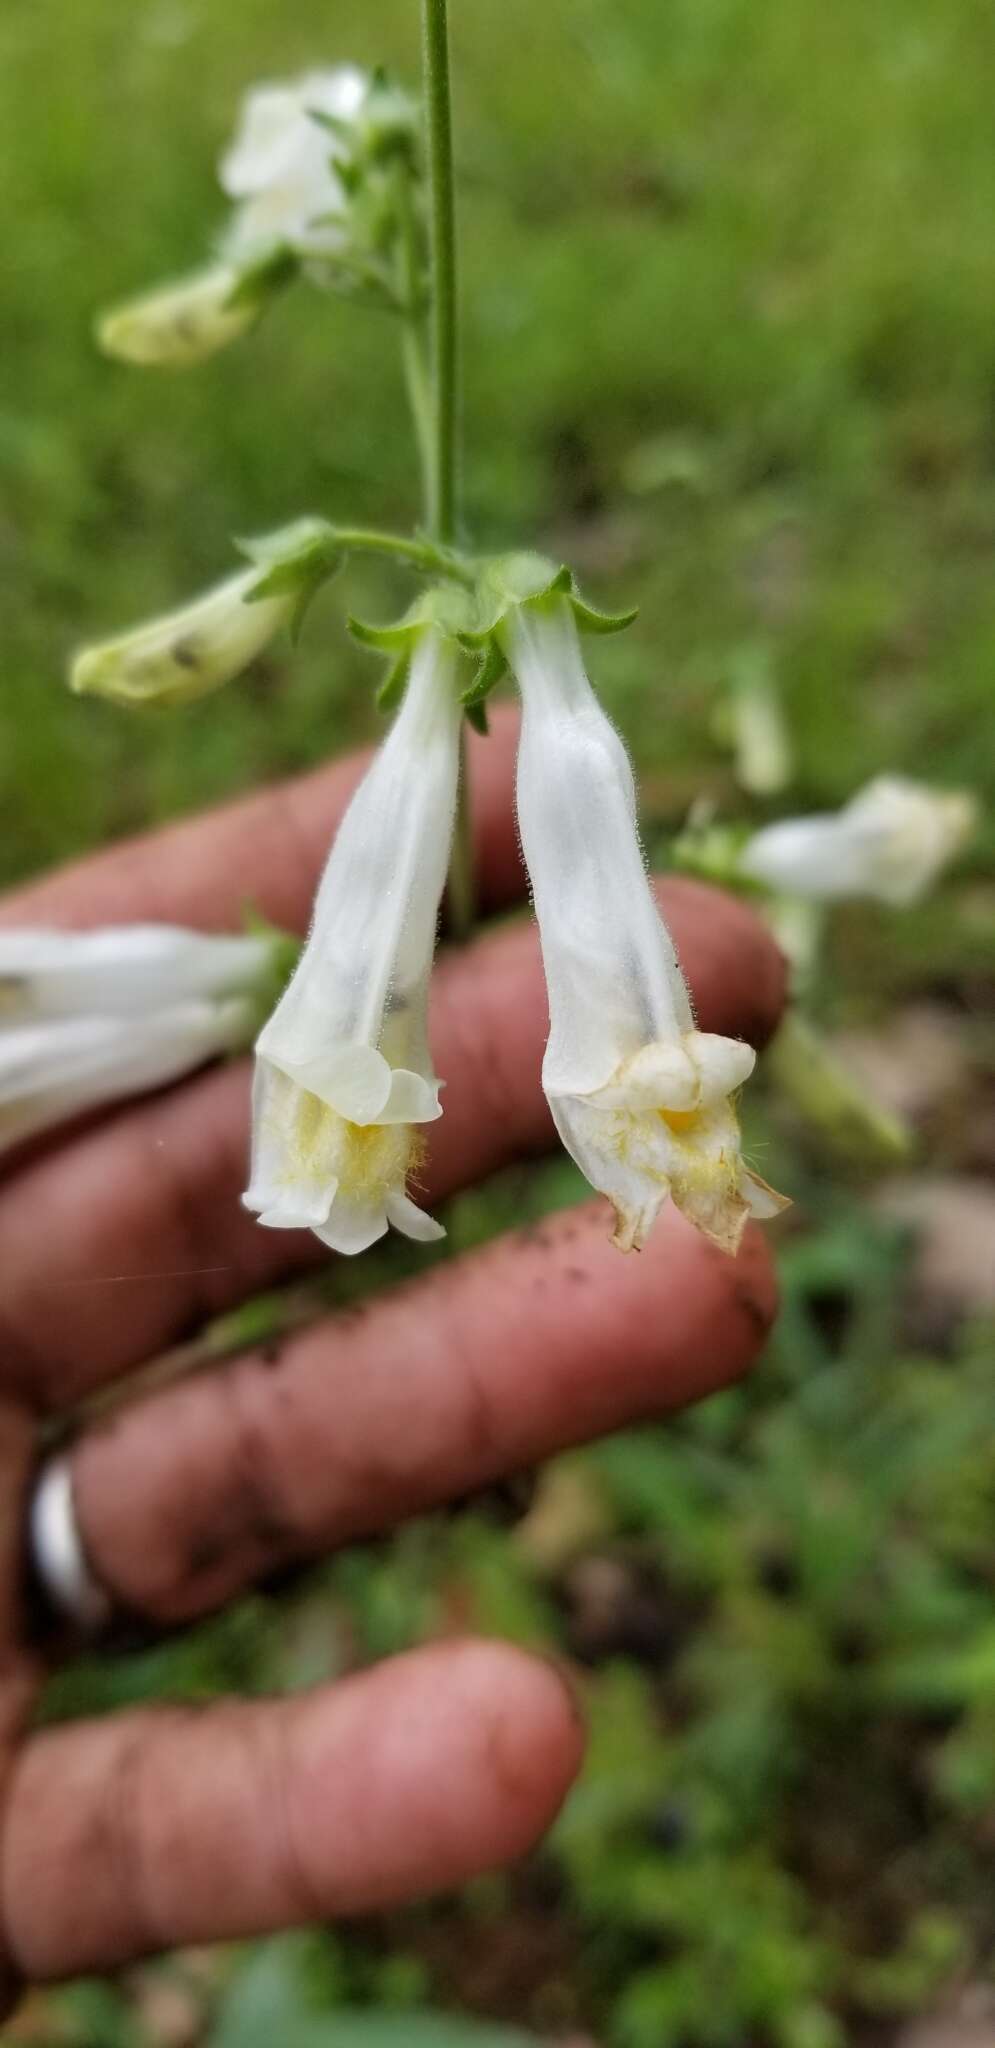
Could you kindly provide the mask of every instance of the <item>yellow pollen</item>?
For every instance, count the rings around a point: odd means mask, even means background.
[[[692,1129],[698,1121],[700,1114],[698,1108],[684,1111],[660,1109],[657,1113],[665,1124],[675,1133],[679,1133]]]
[[[425,1153],[424,1141],[415,1127],[404,1123],[359,1125],[343,1117],[310,1091],[302,1091],[298,1100],[293,1141],[292,1178],[297,1172],[316,1180],[337,1180],[343,1192],[353,1199],[372,1203],[382,1200],[388,1190],[404,1184],[409,1173],[417,1167]]]

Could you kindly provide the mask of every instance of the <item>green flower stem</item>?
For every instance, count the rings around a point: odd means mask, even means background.
[[[422,0],[423,44],[430,209],[432,366],[435,406],[435,435],[428,507],[428,528],[434,537],[446,543],[453,540],[456,515],[457,304],[455,227],[447,0]]]
[[[426,510],[430,534],[439,542],[452,544],[456,527],[458,367],[458,321],[453,161],[447,0],[422,0],[423,45],[430,208],[432,374],[434,405],[434,435]],[[446,918],[449,935],[460,942],[472,932],[475,910],[475,889],[464,727],[462,736],[458,807],[446,897]]]
[[[394,192],[398,224],[398,292],[403,311],[402,342],[402,363],[420,462],[423,501],[427,512],[431,499],[435,441],[435,416],[422,271],[423,253],[419,224],[415,213],[410,175],[406,165],[398,165]]]
[[[343,552],[357,552],[387,556],[431,576],[443,576],[472,588],[475,572],[472,563],[449,548],[428,539],[397,535],[377,529],[351,528],[335,525],[329,529],[330,538]]]
[[[406,386],[414,427],[424,488],[423,495],[427,497],[427,488],[432,466],[434,439],[434,410],[431,379],[425,344],[423,323],[419,317],[409,315],[405,317],[402,335],[402,359]]]

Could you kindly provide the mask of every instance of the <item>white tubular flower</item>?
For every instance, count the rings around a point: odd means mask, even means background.
[[[785,820],[762,829],[748,841],[740,857],[741,872],[777,890],[820,901],[867,896],[895,906],[906,906],[924,895],[972,832],[977,808],[969,793],[944,791],[898,776],[882,776],[872,781],[839,812]]]
[[[422,1152],[416,1127],[442,1114],[426,1036],[428,985],[454,818],[458,777],[460,711],[455,688],[455,651],[432,627],[425,627],[415,648],[407,691],[393,726],[342,820],[317,896],[311,932],[295,976],[257,1042],[252,1175],[244,1200],[266,1226],[312,1229],[332,1250],[358,1254],[393,1226],[408,1236],[426,1241],[443,1235],[441,1227],[410,1200],[405,1185]]]
[[[262,985],[272,971],[273,945],[267,938],[209,935],[163,924],[143,924],[74,932],[43,928],[0,928],[0,1041],[7,1027],[66,1017],[138,1017],[197,998],[219,999],[246,993]]]
[[[254,326],[265,301],[265,293],[239,292],[240,275],[230,264],[220,263],[150,291],[108,311],[97,323],[97,339],[103,352],[120,360],[147,367],[186,368],[215,354]]]
[[[228,255],[239,258],[256,249],[279,243],[302,255],[332,253],[343,243],[347,198],[334,164],[343,151],[334,132],[312,116],[322,114],[340,123],[354,120],[370,88],[368,75],[349,65],[312,72],[291,83],[259,85],[246,96],[237,133],[219,166],[220,185],[238,204],[225,242]]]
[[[518,816],[539,926],[549,996],[550,1032],[543,1065],[543,1085],[562,1141],[593,1186],[609,1198],[616,1213],[615,1244],[624,1250],[641,1248],[667,1194],[697,1227],[726,1251],[736,1250],[748,1213],[769,1216],[785,1204],[743,1166],[733,1094],[753,1070],[754,1052],[740,1041],[697,1031],[677,956],[655,906],[638,842],[632,774],[625,750],[596,699],[583,667],[576,627],[566,598],[511,610],[501,631],[521,689],[524,713],[518,764]]]
[[[77,693],[97,694],[128,705],[180,705],[214,691],[242,671],[292,617],[297,600],[296,590],[252,600],[251,593],[261,580],[259,568],[251,568],[225,580],[193,603],[104,643],[82,650],[74,659],[69,675],[70,687]]]
[[[146,1015],[77,1015],[0,1030],[0,1152],[85,1111],[165,1085],[216,1056],[243,1046],[252,1028],[253,1004],[248,998],[202,999],[158,1007]]]

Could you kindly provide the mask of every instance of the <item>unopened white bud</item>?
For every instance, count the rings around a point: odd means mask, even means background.
[[[114,639],[80,651],[70,669],[70,686],[75,692],[103,696],[128,705],[152,704],[173,706],[188,702],[215,690],[245,669],[292,616],[298,598],[293,590],[252,601],[251,593],[261,580],[259,570],[254,567],[224,581],[195,602]]]
[[[240,292],[240,274],[233,265],[219,264],[158,288],[110,310],[98,321],[97,334],[101,350],[114,357],[140,366],[185,368],[212,356],[252,328],[261,311],[266,295]]]

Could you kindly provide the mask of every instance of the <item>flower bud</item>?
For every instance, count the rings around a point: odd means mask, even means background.
[[[244,670],[292,616],[298,599],[293,589],[252,601],[252,593],[261,581],[259,569],[252,568],[231,577],[188,606],[146,624],[129,633],[79,652],[70,668],[70,686],[76,693],[100,695],[128,705],[180,705],[210,693]]]
[[[267,294],[241,290],[242,279],[234,265],[219,264],[158,288],[109,311],[100,318],[97,331],[100,348],[110,356],[141,366],[185,368],[212,356],[252,328],[262,309]]]

